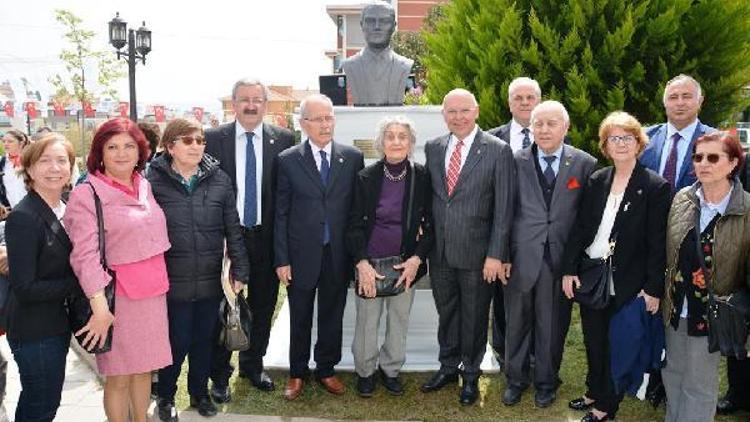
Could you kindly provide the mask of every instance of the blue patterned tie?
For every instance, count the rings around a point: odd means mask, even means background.
[[[522,141],[522,148],[527,148],[529,145],[530,147],[531,141],[529,136],[529,132],[530,132],[528,128],[524,128],[523,127],[522,132],[524,135],[524,137]]]
[[[257,222],[257,198],[256,175],[256,159],[253,142],[254,132],[246,132],[247,144],[246,148],[245,189],[243,225],[248,228],[255,226]]]
[[[549,186],[551,186],[555,181],[556,175],[552,166],[553,162],[558,158],[555,156],[545,156],[541,158],[546,161],[547,166],[543,173],[544,176]]]
[[[326,156],[326,152],[322,150],[319,151],[321,159],[320,172],[321,181],[324,187],[327,187],[329,179],[330,171],[330,166]],[[323,245],[329,244],[330,240],[330,228],[327,219],[324,224],[323,239]]]

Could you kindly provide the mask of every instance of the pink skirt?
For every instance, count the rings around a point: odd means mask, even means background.
[[[158,296],[135,300],[120,295],[116,296],[115,314],[112,348],[110,352],[96,355],[97,366],[100,373],[105,376],[120,375],[128,375],[146,373],[171,365],[172,359],[169,338],[166,299],[166,294]]]

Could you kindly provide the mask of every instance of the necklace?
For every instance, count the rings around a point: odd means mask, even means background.
[[[393,182],[398,182],[404,179],[407,173],[407,169],[405,166],[404,168],[398,175],[394,175],[390,173],[387,167],[388,166],[384,166],[384,174],[386,178]]]

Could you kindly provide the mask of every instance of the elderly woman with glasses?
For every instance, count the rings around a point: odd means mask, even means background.
[[[638,301],[643,313],[657,314],[664,284],[666,222],[671,192],[668,183],[655,173],[638,163],[637,158],[645,147],[648,139],[639,122],[632,115],[619,111],[610,114],[602,122],[599,129],[599,149],[614,165],[594,172],[587,181],[576,222],[570,233],[563,263],[563,290],[568,299],[575,299],[581,286],[579,275],[583,263],[611,256],[613,272],[606,284],[607,305],[599,310],[581,303],[580,310],[588,367],[586,380],[587,392],[581,397],[570,401],[569,406],[576,410],[590,410],[581,420],[587,422],[613,420],[624,395],[620,387],[616,388],[611,366],[610,321],[619,310]]]
[[[707,307],[710,292],[716,296],[728,296],[740,290],[750,288],[750,194],[744,191],[736,176],[743,163],[742,148],[735,135],[724,132],[716,132],[699,137],[695,142],[692,159],[697,181],[692,186],[684,188],[675,197],[669,214],[667,238],[667,253],[666,292],[662,308],[666,330],[667,365],[661,370],[667,396],[666,421],[708,421],[714,419],[718,397],[719,378],[718,374],[719,352],[709,353],[707,337],[711,327],[708,322]],[[745,341],[745,350],[750,349],[750,342]]]
[[[189,359],[188,389],[191,407],[196,407],[200,415],[208,417],[218,412],[208,395],[207,384],[210,371],[213,333],[217,322],[219,305],[223,295],[221,279],[225,240],[232,264],[230,272],[235,291],[239,291],[248,280],[249,269],[245,246],[241,236],[240,224],[231,179],[219,166],[219,161],[204,153],[205,139],[201,125],[196,121],[179,118],[171,121],[166,127],[161,141],[164,153],[152,161],[147,175],[157,202],[162,208],[166,216],[168,235],[172,246],[165,256],[170,286],[167,299],[170,339],[173,363],[159,371],[158,394],[158,413],[161,421],[178,421],[174,403],[177,382],[185,356]]]
[[[357,276],[356,323],[352,349],[358,378],[357,389],[360,396],[371,397],[375,388],[376,367],[384,387],[393,395],[401,395],[405,391],[397,375],[405,362],[405,346],[409,315],[414,296],[412,286],[426,271],[425,259],[432,245],[432,227],[430,211],[431,192],[429,174],[423,166],[408,160],[417,141],[413,123],[404,117],[389,117],[380,122],[375,146],[384,158],[359,171],[347,233],[347,246],[355,259]],[[379,261],[399,272],[396,285],[406,287],[402,293],[385,297],[377,296],[376,282],[385,278],[376,268]],[[379,322],[384,305],[387,309],[385,342],[378,351]]]

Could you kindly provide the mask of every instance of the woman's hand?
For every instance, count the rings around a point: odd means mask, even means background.
[[[569,299],[573,299],[574,295],[574,288],[576,289],[580,288],[581,283],[577,275],[564,275],[562,279],[562,287],[566,297]]]
[[[74,334],[78,336],[86,332],[82,345],[87,351],[91,351],[96,347],[102,347],[105,343],[108,333],[108,329],[114,320],[114,316],[110,311],[105,297],[102,290],[95,294],[90,300],[93,313],[87,324]]]
[[[368,297],[376,297],[376,286],[375,281],[385,277],[379,274],[378,274],[369,262],[365,258],[357,263],[358,279],[358,290],[359,294]]]
[[[641,290],[638,295],[639,297],[643,297],[645,301],[646,307],[646,311],[652,314],[656,314],[659,309],[660,299],[653,297],[649,295],[643,290]]]
[[[402,263],[393,266],[394,269],[398,270],[402,270],[401,275],[397,281],[396,287],[400,286],[402,282],[407,284],[405,286],[407,290],[411,287],[415,280],[417,272],[420,266],[422,261],[420,257],[416,255],[414,255]]]

